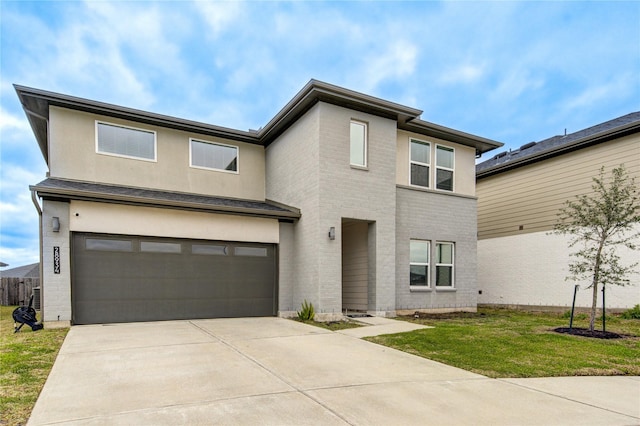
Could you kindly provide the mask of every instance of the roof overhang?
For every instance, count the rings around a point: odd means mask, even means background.
[[[174,209],[251,216],[289,221],[299,219],[301,215],[298,209],[266,201],[264,202],[252,200],[236,199],[177,192],[163,191],[114,185],[99,184],[88,182],[49,178],[29,188],[34,191],[43,199],[88,201]]]
[[[456,143],[475,148],[476,156],[500,147],[504,145],[503,143],[467,133],[418,119],[416,119],[402,124],[399,121],[398,126],[400,129]]]
[[[402,122],[410,120],[420,115],[423,111],[395,103],[316,80],[311,80],[294,97],[264,128],[259,131],[259,136],[266,146],[272,142],[294,122],[318,102],[323,102],[374,115]]]
[[[261,144],[256,132],[236,130],[207,124],[115,105],[51,92],[22,86],[14,85],[15,89],[35,135],[45,160],[48,165],[48,123],[50,106],[55,106],[85,112],[113,117],[168,128],[255,144]]]
[[[542,151],[493,166],[476,173],[476,179],[480,179],[504,172],[551,158],[595,145],[624,137],[640,132],[640,122],[636,121],[631,123],[610,129],[575,140],[569,143]]]
[[[268,122],[266,126],[258,131],[243,131],[139,110],[18,85],[14,86],[41,150],[48,165],[48,130],[49,108],[53,106],[124,119],[157,126],[266,146],[273,142],[285,131],[318,102],[324,102],[386,118],[396,121],[399,129],[410,131],[473,147],[480,154],[504,145],[498,142],[420,120],[421,110],[395,103],[316,80],[311,80]]]

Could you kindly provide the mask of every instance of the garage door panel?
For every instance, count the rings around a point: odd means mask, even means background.
[[[87,234],[73,234],[72,294],[74,323],[80,324],[246,316],[271,316],[276,314],[276,245],[238,243]]]

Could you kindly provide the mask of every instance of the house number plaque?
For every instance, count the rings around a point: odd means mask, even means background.
[[[58,246],[54,246],[53,249],[53,256],[54,274],[60,274],[60,247]]]

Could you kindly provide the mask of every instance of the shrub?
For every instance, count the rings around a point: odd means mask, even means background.
[[[632,308],[626,311],[621,314],[621,318],[626,319],[640,319],[640,305],[637,304]]]
[[[306,298],[302,304],[302,310],[297,312],[298,318],[303,321],[311,321],[314,319],[315,315],[315,311],[312,303],[307,303]]]

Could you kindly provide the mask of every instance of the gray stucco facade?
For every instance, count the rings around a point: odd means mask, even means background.
[[[342,255],[341,244],[343,219],[366,222],[370,229],[367,238],[370,256],[368,280],[370,280],[367,310],[386,315],[395,314],[395,200],[395,166],[396,146],[396,125],[394,121],[324,103],[318,103],[266,149],[267,199],[295,206],[301,210],[301,219],[294,224],[293,250],[286,250],[295,257],[287,262],[294,264],[293,273],[281,270],[279,287],[291,289],[291,298],[281,299],[281,312],[286,315],[298,309],[304,300],[313,302],[320,316],[328,318],[342,314],[342,277],[341,273]],[[352,118],[368,123],[369,129],[368,164],[366,168],[353,168],[349,162],[349,125]],[[335,228],[335,240],[328,239],[329,228]]]
[[[396,184],[396,121],[319,102],[273,143],[266,151],[267,199],[301,208],[301,219],[294,224],[282,228],[280,274],[280,310],[282,315],[292,315],[305,300],[313,302],[321,317],[331,318],[346,310],[342,300],[343,282],[342,269],[346,258],[341,246],[342,226],[345,222],[363,222],[367,224],[368,265],[367,278],[367,312],[377,315],[393,316],[398,311],[452,310],[475,309],[477,297],[476,274],[476,197],[418,189]],[[455,283],[453,288],[437,288],[432,284],[429,289],[409,290],[409,243],[411,239],[429,240],[434,254],[436,242],[451,242],[455,244]],[[367,123],[369,131],[367,168],[360,168],[349,165],[349,123],[353,119]],[[327,238],[331,227],[336,229],[335,241]],[[285,241],[292,244],[293,248],[284,247]],[[293,257],[285,260],[284,252]]]
[[[238,242],[273,252],[273,267],[260,277],[270,283],[268,296],[248,288],[241,297],[222,294],[220,303],[232,305],[235,299],[268,299],[275,315],[294,316],[305,300],[314,304],[318,320],[332,320],[354,311],[383,316],[434,310],[475,310],[477,298],[476,269],[476,208],[474,162],[477,155],[498,147],[500,143],[420,120],[420,110],[314,80],[312,80],[261,130],[241,131],[19,86],[17,91],[49,169],[47,180],[31,187],[37,209],[41,198],[41,226],[43,317],[46,322],[73,322],[79,305],[72,291],[89,289],[94,277],[75,273],[82,269],[74,263],[82,243],[77,234],[132,241],[131,255],[103,274],[112,284],[137,275],[143,261],[165,266],[162,256],[177,255],[171,260],[195,277],[196,246],[207,246],[213,251],[207,254],[224,256],[239,281],[251,275],[235,249]],[[101,149],[97,128],[102,125],[153,135],[154,161]],[[428,266],[429,285],[412,285],[410,240],[428,241],[431,260]],[[218,146],[210,152],[236,152],[230,169],[195,167],[193,144]],[[427,149],[427,182],[411,180],[415,161],[412,151],[416,145]],[[439,242],[455,248],[453,265],[436,265],[435,257]],[[139,298],[171,304],[176,297],[150,292],[132,297],[122,296],[122,302],[134,305]],[[206,273],[190,287],[195,292],[202,281],[209,288],[222,288],[222,274]],[[137,239],[143,237],[164,247],[179,247],[176,252],[148,251]],[[437,286],[437,267],[451,268],[449,284]],[[185,292],[185,279],[171,279],[166,288]],[[365,129],[362,142],[352,140],[352,124]],[[443,170],[451,186],[437,186]],[[219,309],[210,315],[246,315]],[[362,143],[364,160],[351,155]],[[112,308],[107,318],[115,322],[122,320]],[[444,163],[438,160],[443,147],[450,155]],[[59,218],[60,230],[52,231],[52,217]],[[106,259],[107,253],[92,253],[93,259]],[[197,296],[187,301],[194,306],[201,303]],[[107,297],[118,296],[117,291],[106,289]],[[171,313],[153,319],[173,319]],[[130,269],[122,267],[131,260]]]
[[[397,187],[397,236],[396,257],[397,261],[396,272],[396,309],[400,311],[475,310],[477,301],[476,271],[477,267],[476,250],[476,229],[477,201],[474,197],[435,193],[431,191],[418,190],[413,188]],[[411,290],[408,282],[409,272],[409,242],[412,239],[426,240],[431,242],[431,252],[434,253],[436,242],[453,242],[455,246],[455,280],[453,288],[438,288],[433,285],[428,289]],[[430,274],[432,284],[436,276],[432,259]]]

